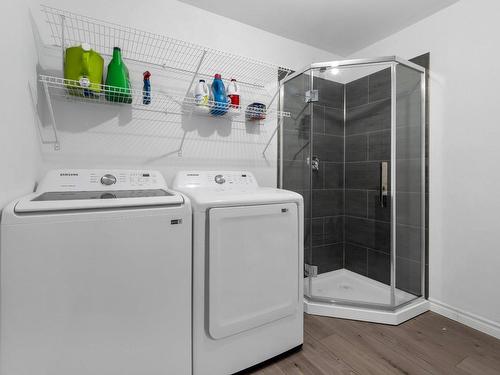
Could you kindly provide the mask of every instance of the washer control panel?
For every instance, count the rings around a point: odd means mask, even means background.
[[[163,177],[158,171],[144,170],[79,170],[60,170],[50,171],[38,187],[36,191],[88,191],[113,190],[133,190],[156,189],[166,189],[167,187]]]
[[[177,174],[174,183],[174,188],[202,188],[213,189],[222,191],[231,190],[240,190],[248,188],[256,188],[258,185],[252,173],[245,171],[190,171],[188,172],[181,172]]]

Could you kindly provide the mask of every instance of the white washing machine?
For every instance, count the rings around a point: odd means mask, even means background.
[[[174,189],[184,192],[191,200],[193,208],[193,375],[223,375],[235,373],[302,345],[303,338],[303,199],[298,193],[278,189],[259,187],[254,176],[248,172],[230,172],[191,171],[178,173],[174,182]]]
[[[2,212],[0,259],[1,297],[0,324],[0,373],[7,375],[84,375],[191,374],[191,212],[189,200],[182,195],[168,189],[161,174],[155,171],[110,170],[57,170],[47,174],[33,194],[13,202]]]

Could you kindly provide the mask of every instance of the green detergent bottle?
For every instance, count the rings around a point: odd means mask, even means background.
[[[107,76],[105,84],[112,87],[106,87],[106,99],[109,101],[123,103],[132,103],[131,83],[130,82],[128,69],[124,63],[121,56],[121,49],[117,47],[114,47],[113,52],[113,56],[108,66]]]

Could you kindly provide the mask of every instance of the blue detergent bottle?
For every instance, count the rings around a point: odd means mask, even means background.
[[[228,97],[227,99],[225,88],[220,74],[215,74],[215,77],[212,83],[211,88],[212,95],[213,101],[210,113],[215,116],[222,116],[227,112],[229,104]]]
[[[151,74],[148,70],[143,73],[143,104],[148,105],[151,103],[151,87],[150,80]]]

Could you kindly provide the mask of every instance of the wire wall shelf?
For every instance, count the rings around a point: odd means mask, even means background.
[[[124,59],[198,76],[204,78],[212,77],[216,73],[221,73],[224,77],[237,79],[240,84],[254,86],[263,88],[270,83],[277,81],[279,76],[291,73],[290,69],[267,63],[251,58],[244,57],[165,36],[80,15],[66,11],[42,5],[42,11],[50,28],[51,37],[54,43],[64,49],[70,46],[79,45],[84,42],[90,44],[94,50],[105,56],[111,56],[114,47],[120,47]]]
[[[115,46],[121,48],[123,60],[143,66],[147,69],[156,68],[176,75],[175,87],[166,86],[167,92],[160,90],[151,93],[151,103],[144,104],[143,89],[130,89],[124,94],[122,89],[110,86],[92,84],[92,90],[82,88],[78,82],[54,76],[40,75],[39,79],[47,96],[52,125],[57,140],[57,129],[52,99],[62,99],[66,101],[128,106],[135,109],[168,114],[212,116],[236,121],[260,123],[274,118],[279,125],[282,117],[290,117],[290,113],[277,110],[277,100],[279,92],[279,80],[292,73],[290,69],[207,47],[161,35],[88,17],[74,13],[42,5],[41,9],[49,27],[51,42],[60,49],[63,61],[67,47],[88,43],[96,52],[107,58],[111,57]],[[225,107],[210,101],[207,106],[198,106],[195,102],[193,89],[198,79],[212,78],[217,72],[227,79],[235,78],[240,86],[240,107]],[[54,149],[59,150],[60,146],[56,140]],[[270,143],[276,132],[275,130],[268,143]]]
[[[118,87],[103,85],[93,85],[92,90],[81,88],[79,81],[44,75],[40,75],[40,81],[49,94],[50,98],[57,98],[74,102],[129,106],[135,109],[159,112],[167,114],[193,114],[206,116],[223,117],[239,120],[259,120],[271,118],[278,116],[290,117],[290,113],[279,111],[273,109],[247,108],[250,103],[242,103],[236,108],[229,105],[221,105],[210,100],[206,106],[199,106],[193,98],[161,92],[151,92],[149,99],[149,104],[144,104],[144,94],[142,90],[132,89],[126,90]]]

